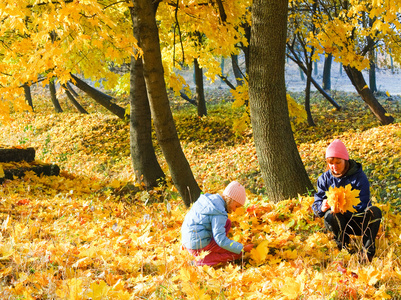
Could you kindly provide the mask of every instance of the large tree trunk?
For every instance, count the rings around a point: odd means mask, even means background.
[[[56,94],[56,89],[54,81],[56,79],[51,79],[49,83],[49,88],[51,96],[51,100],[55,109],[56,112],[59,113],[63,112]]]
[[[141,57],[131,57],[130,80],[130,139],[131,155],[133,166],[137,181],[144,184],[148,188],[156,187],[165,181],[165,175],[157,160],[152,141],[152,136],[151,113],[148,99],[146,86],[143,74],[143,66]],[[136,18],[134,18],[134,12],[131,8],[131,14],[133,25],[133,33],[135,38],[139,40],[138,23]]]
[[[364,102],[368,105],[369,108],[373,113],[379,120],[383,125],[387,125],[393,122],[394,118],[388,115],[385,109],[383,108],[367,85],[365,79],[360,71],[353,67],[347,66],[343,66],[345,71],[359,94]]]
[[[199,196],[201,191],[193,175],[189,164],[182,150],[169,104],[163,72],[164,74],[160,49],[160,44],[155,16],[153,12],[152,3],[150,0],[133,0],[134,18],[138,18],[137,20],[139,28],[139,45],[143,51],[143,69],[146,86],[157,138],[169,167],[173,181],[184,202],[187,206],[196,201]]]
[[[207,115],[207,111],[205,98],[204,91],[203,71],[200,67],[197,59],[194,59],[194,67],[195,77],[196,95],[198,111],[198,116],[202,117]]]
[[[265,185],[268,198],[273,201],[278,201],[295,197],[299,194],[304,194],[314,189],[305,170],[294,140],[287,108],[285,81],[285,56],[288,2],[272,0],[255,0],[252,7],[252,28],[250,48],[249,91],[251,118],[257,155]]]
[[[115,104],[110,101],[114,99],[111,96],[107,95],[100,91],[92,87],[84,81],[72,74],[70,74],[70,75],[72,79],[72,83],[88,95],[98,103],[120,118],[124,119],[127,117],[125,113],[125,109],[116,104]]]

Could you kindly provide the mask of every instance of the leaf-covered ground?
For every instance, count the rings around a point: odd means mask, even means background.
[[[401,199],[401,112],[399,100],[381,102],[396,119],[394,124],[381,127],[360,99],[348,94],[337,94],[336,99],[344,108],[337,112],[318,96],[313,99],[313,114],[318,127],[296,126],[295,136],[302,159],[313,183],[325,168],[324,151],[333,138],[341,138],[347,146],[351,156],[362,163],[371,183],[374,203],[382,208],[384,217],[377,241],[377,255],[371,264],[361,264],[357,255],[338,251],[324,227],[322,220],[314,218],[311,209],[312,195],[304,195],[275,204],[266,199],[250,130],[240,133],[233,132],[232,123],[242,113],[231,109],[226,95],[214,95],[210,102],[208,118],[197,118],[195,109],[180,101],[173,102],[175,117],[183,148],[198,182],[204,192],[220,192],[230,180],[238,180],[246,186],[249,201],[243,210],[239,210],[231,217],[235,224],[231,236],[241,242],[254,242],[260,245],[259,250],[235,263],[219,267],[193,267],[188,263],[192,259],[180,246],[180,227],[187,210],[173,187],[144,191],[132,186],[133,179],[129,145],[129,125],[92,106],[90,115],[79,115],[74,112],[56,114],[43,102],[36,108],[36,114],[12,115],[11,123],[0,125],[0,145],[5,146],[35,147],[37,160],[59,164],[62,171],[59,177],[38,177],[33,174],[0,184],[0,299],[368,299],[401,298],[401,217],[398,212]],[[360,250],[360,238],[354,237],[353,247]],[[160,162],[167,173],[166,164],[160,155]]]

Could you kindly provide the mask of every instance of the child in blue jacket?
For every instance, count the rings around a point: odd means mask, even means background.
[[[347,249],[350,239],[349,235],[363,236],[363,250],[360,257],[364,261],[372,261],[375,254],[375,240],[379,229],[382,216],[381,210],[377,207],[373,206],[370,199],[370,185],[366,175],[363,171],[361,164],[349,159],[349,154],[344,144],[339,139],[335,139],[328,147],[326,151],[326,159],[328,170],[319,177],[317,183],[317,191],[314,196],[315,200],[312,206],[314,213],[319,217],[324,217],[325,228],[333,232],[337,246],[340,250],[344,248]],[[350,183],[352,188],[360,191],[359,197],[361,202],[355,207],[356,212],[351,212],[341,213],[330,207],[327,202],[326,192],[331,187],[344,187]]]
[[[199,197],[185,217],[181,230],[183,246],[196,257],[202,252],[209,252],[205,257],[196,261],[195,265],[215,265],[238,259],[242,257],[242,251],[250,252],[254,244],[249,244],[245,246],[238,242],[228,239],[227,234],[231,227],[231,222],[228,218],[228,213],[234,212],[238,208],[245,204],[246,197],[245,188],[237,182],[233,180],[225,189],[222,195],[218,194],[204,194]]]

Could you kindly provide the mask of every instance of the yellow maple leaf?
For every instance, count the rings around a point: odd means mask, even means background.
[[[106,298],[108,292],[111,288],[103,281],[100,281],[100,283],[94,282],[91,285],[91,292],[89,293],[93,300],[98,300]]]
[[[333,211],[338,211],[344,214],[346,211],[355,212],[354,206],[360,203],[359,195],[360,191],[358,190],[352,190],[352,186],[349,184],[344,187],[330,187],[328,191],[326,191],[327,203],[332,207]]]
[[[295,279],[293,278],[287,277],[286,276],[284,285],[280,289],[283,294],[289,299],[295,299],[300,295],[302,294],[303,286],[303,284]]]
[[[259,264],[266,260],[267,254],[268,256],[269,249],[268,247],[269,243],[266,239],[265,241],[263,241],[255,248],[251,250],[250,255],[252,260],[255,261],[256,264]]]
[[[122,184],[121,183],[121,182],[115,179],[116,180],[111,181],[110,186],[115,189],[116,189],[120,188]]]
[[[0,166],[0,178],[4,178],[5,176],[4,171],[1,165]]]

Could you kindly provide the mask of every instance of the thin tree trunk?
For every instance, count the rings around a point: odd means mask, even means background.
[[[254,0],[252,8],[252,30],[250,48],[249,88],[251,118],[257,155],[265,185],[268,198],[275,202],[286,199],[296,197],[300,194],[304,194],[314,189],[305,170],[296,145],[291,128],[286,98],[285,77],[285,57],[288,1]]]
[[[311,82],[315,87],[337,110],[341,110],[341,106],[325,91],[324,90],[316,81],[312,76],[311,79],[310,77]],[[288,57],[297,64],[302,72],[306,74],[307,73],[307,69],[306,68],[303,64],[302,62],[297,56],[295,52],[296,51],[291,50],[291,46],[287,45],[293,55],[293,57],[287,55],[287,57]]]
[[[232,54],[231,56],[233,72],[237,83],[237,86],[242,86],[243,84],[243,77],[238,64],[238,55],[236,55]]]
[[[70,101],[75,107],[78,111],[79,112],[84,114],[88,114],[88,113],[80,104],[75,98],[69,90],[67,86],[65,85],[63,85],[63,87],[67,96],[67,97]]]
[[[318,65],[317,61],[315,61],[313,62],[314,66],[313,71],[315,76],[318,76]]]
[[[202,117],[207,115],[207,111],[205,97],[204,92],[203,71],[200,67],[197,59],[194,59],[194,65],[195,79],[196,95],[198,112],[198,116]]]
[[[332,90],[331,89],[331,71],[332,61],[333,57],[331,53],[330,53],[325,56],[325,57],[323,73],[323,79],[322,86],[323,90],[328,91]]]
[[[300,68],[299,69],[299,73],[302,81],[306,80],[305,79],[303,70]]]
[[[113,98],[111,96],[107,95],[100,91],[92,87],[88,84],[79,78],[72,74],[70,74],[72,79],[73,84],[83,91],[98,103],[120,118],[122,119],[126,119],[128,117],[125,112],[125,109],[116,104],[112,103]]]
[[[358,93],[361,97],[363,101],[367,104],[369,108],[384,126],[390,124],[394,121],[394,117],[388,115],[386,111],[377,100],[372,92],[368,87],[364,78],[361,72],[355,68],[348,66],[344,66],[344,69]]]
[[[69,80],[66,84],[66,86],[70,92],[74,97],[79,97],[79,95],[73,88],[70,83],[70,82]]]
[[[55,83],[53,78],[49,83],[49,88],[51,96],[51,100],[55,109],[56,112],[59,113],[63,112],[62,108],[61,107],[58,99],[57,99]]]
[[[374,50],[372,49],[369,54],[370,59],[369,78],[369,87],[372,92],[377,92],[376,77],[376,67]]]
[[[248,74],[249,72],[249,51],[250,51],[249,47],[251,36],[251,27],[248,23],[244,23],[240,26],[242,26],[244,30],[245,36],[248,42],[248,45],[244,46],[246,45],[241,44],[240,47],[244,54],[245,60],[245,74]]]
[[[158,30],[154,12],[153,14],[152,2],[148,0],[133,0],[134,18],[138,18],[139,34],[139,45],[143,51],[143,55],[142,59],[144,76],[157,138],[170,170],[173,181],[184,202],[187,206],[196,201],[199,196],[201,191],[193,175],[189,164],[182,150],[178,137],[169,103],[164,79],[159,37],[158,36]]]
[[[368,53],[369,57],[369,62],[370,66],[369,71],[369,86],[370,90],[374,93],[377,92],[376,77],[376,67],[375,50],[373,46],[369,51]],[[367,36],[367,43],[370,44],[374,44],[373,38],[371,36]],[[368,20],[369,27],[372,27],[375,19],[369,18],[369,22]]]
[[[188,96],[186,95],[185,91],[181,90],[180,89],[180,94],[181,98],[182,98],[187,101],[191,104],[197,107],[198,107],[197,101],[193,99],[192,99]]]
[[[151,109],[150,109],[146,86],[143,74],[143,66],[141,57],[131,57],[130,80],[130,139],[131,157],[137,182],[142,183],[148,188],[155,187],[165,182],[165,175],[157,159],[153,145],[152,138]],[[133,25],[133,33],[135,38],[139,41],[139,31],[137,19],[134,15],[135,11],[131,8],[131,14]]]
[[[220,67],[221,69],[221,76],[225,76],[224,71],[225,60],[223,56],[221,59]],[[223,79],[220,77],[221,82],[225,83],[224,82]]]
[[[226,76],[220,75],[219,76],[223,82],[227,84],[228,87],[229,85],[230,89],[235,90],[236,90],[236,87],[230,82]]]
[[[26,83],[23,85],[25,96],[25,98],[28,104],[32,109],[33,112],[34,110],[32,98],[30,86]]]
[[[307,75],[306,85],[305,92],[305,110],[307,114],[307,121],[309,126],[315,126],[315,124],[312,115],[310,105],[310,94],[311,88],[312,68],[312,62],[310,62],[308,71],[306,75]]]

